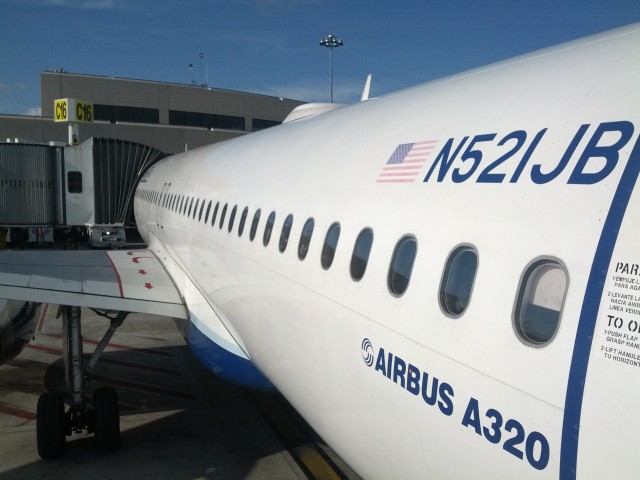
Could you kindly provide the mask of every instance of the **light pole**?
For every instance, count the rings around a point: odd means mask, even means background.
[[[333,103],[333,48],[343,46],[343,42],[339,39],[337,39],[334,35],[330,34],[325,37],[325,38],[320,40],[320,45],[326,47],[330,48],[330,102]]]

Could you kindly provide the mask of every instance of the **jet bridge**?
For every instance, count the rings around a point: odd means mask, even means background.
[[[81,144],[68,146],[19,143],[0,143],[0,226],[13,227],[51,227],[88,226],[123,227],[133,225],[133,196],[136,185],[147,168],[166,155],[162,152],[149,146],[130,141],[110,138],[91,138]]]

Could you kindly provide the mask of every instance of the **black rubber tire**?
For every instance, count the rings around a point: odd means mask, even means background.
[[[65,411],[64,398],[62,394],[57,392],[45,392],[39,398],[37,408],[37,447],[39,456],[43,459],[48,460],[53,460],[61,457],[64,453],[66,445]]]
[[[114,388],[109,387],[97,389],[94,393],[93,400],[93,416],[96,448],[102,452],[112,452],[116,450],[120,447],[120,437],[119,408],[117,394]]]

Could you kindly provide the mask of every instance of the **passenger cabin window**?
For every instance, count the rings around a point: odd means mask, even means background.
[[[200,221],[202,220],[202,216],[205,203],[205,202],[203,199],[200,206],[200,209],[198,215],[198,221]]]
[[[241,237],[243,233],[245,226],[246,221],[248,214],[248,207],[245,207],[242,212],[239,224],[238,231],[238,236]]]
[[[230,214],[230,217],[228,227],[228,233],[231,233],[235,219],[235,218],[237,211],[237,205],[235,205],[232,210]]]
[[[205,214],[204,223],[207,224],[208,222],[210,212],[212,204],[212,201],[210,200],[207,205],[206,213]]]
[[[221,214],[219,224],[219,229],[222,229],[224,222],[228,205],[226,202],[221,212]]]
[[[321,265],[324,270],[329,269],[333,262],[340,234],[340,230],[341,228],[339,222],[334,222],[329,228],[326,235],[321,254]]]
[[[284,253],[288,244],[288,241],[292,226],[293,220],[293,215],[289,214],[284,221],[283,226],[280,237],[279,244],[279,249],[280,253]]]
[[[364,228],[359,234],[356,240],[350,264],[350,273],[353,280],[357,281],[361,280],[365,273],[367,266],[373,240],[373,232],[371,228]]]
[[[520,282],[513,315],[513,322],[517,335],[526,345],[539,347],[550,343],[557,333],[568,287],[568,275],[563,265],[555,259],[541,259],[533,262],[526,269]]]
[[[217,202],[215,206],[214,211],[212,215],[211,224],[212,228],[215,224],[217,215],[219,207],[219,202]]]
[[[404,235],[398,242],[395,247],[392,258],[388,274],[388,287],[391,293],[396,296],[402,296],[408,287],[417,250],[417,240],[411,235]]]
[[[198,208],[198,207],[200,200],[201,199],[196,199],[196,202],[193,211],[193,217],[191,218],[195,219]]]
[[[440,308],[449,316],[456,318],[460,317],[466,309],[470,300],[478,264],[478,256],[476,250],[470,246],[460,246],[453,251],[449,256],[443,274],[440,287],[439,296]]]
[[[83,189],[82,180],[82,173],[79,171],[69,171],[67,175],[67,187],[69,193],[82,193]]]
[[[269,244],[276,215],[274,210],[270,214],[266,223],[263,238],[263,244],[265,247]]]
[[[314,218],[309,218],[305,223],[303,227],[299,243],[298,250],[298,256],[301,261],[305,259],[307,255],[310,243],[314,228]]]
[[[261,215],[261,209],[257,209],[254,215],[251,226],[250,231],[250,241],[253,241],[256,235],[260,217]]]

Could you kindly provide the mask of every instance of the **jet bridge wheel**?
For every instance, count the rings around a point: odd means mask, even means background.
[[[116,450],[120,447],[120,435],[119,412],[117,393],[114,388],[109,387],[97,389],[94,393],[93,400],[93,424],[95,439],[95,443],[98,450],[102,452],[112,452]]]
[[[66,443],[66,433],[65,408],[63,395],[57,392],[45,392],[39,398],[37,408],[37,447],[40,457],[46,460],[50,460],[58,458],[64,454]]]

